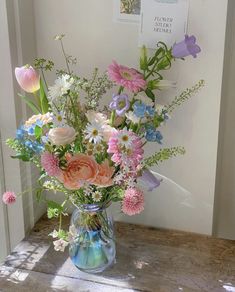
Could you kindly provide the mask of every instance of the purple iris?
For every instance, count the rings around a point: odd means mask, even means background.
[[[112,101],[109,106],[111,108],[109,109],[116,110],[116,114],[119,116],[123,116],[128,109],[129,109],[130,105],[130,104],[129,100],[128,95],[124,94],[118,95],[113,94],[113,98],[112,96],[113,101]]]
[[[142,174],[142,175],[138,180],[148,187],[148,191],[154,191],[152,190],[160,186],[160,184],[162,180],[160,180],[153,175],[152,172],[151,172],[147,169],[145,169]]]
[[[196,44],[196,37],[192,35],[192,36],[185,35],[185,39],[182,41],[178,43],[174,44],[173,48],[172,49],[172,56],[175,58],[183,58],[188,56],[191,55],[195,58],[197,57],[197,54],[201,52],[201,48]]]

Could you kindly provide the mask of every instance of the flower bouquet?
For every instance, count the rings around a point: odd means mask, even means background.
[[[194,36],[185,36],[184,40],[169,48],[162,42],[158,43],[155,51],[148,52],[144,46],[141,50],[139,69],[128,68],[113,61],[104,74],[100,74],[96,68],[90,79],[80,77],[71,70],[71,66],[75,64],[76,60],[65,53],[63,42],[63,34],[54,38],[60,42],[65,61],[66,69],[56,71],[57,76],[54,85],[48,86],[45,76],[47,72],[52,70],[54,62],[43,59],[36,59],[33,67],[28,65],[15,69],[16,78],[23,91],[34,94],[34,99],[20,94],[22,98],[35,114],[18,128],[15,138],[7,140],[7,144],[17,153],[11,157],[34,163],[40,169],[40,174],[35,192],[38,199],[46,202],[48,207],[47,212],[49,218],[59,218],[59,227],[50,234],[54,239],[55,250],[62,251],[69,245],[71,259],[79,269],[90,272],[100,272],[112,264],[115,258],[115,243],[111,216],[106,211],[112,202],[120,202],[122,212],[131,216],[140,213],[144,208],[144,194],[139,186],[139,182],[145,184],[150,192],[160,185],[160,181],[149,171],[150,167],[185,151],[183,147],[163,148],[151,156],[144,155],[144,144],[149,143],[163,144],[163,138],[160,129],[167,121],[175,108],[180,105],[199,90],[204,84],[203,80],[173,99],[171,103],[163,105],[158,103],[158,91],[170,87],[174,87],[175,83],[163,79],[162,72],[171,68],[172,62],[190,55],[194,57],[200,52],[200,48],[197,44]],[[69,230],[62,230],[62,217],[67,214],[69,204],[73,204],[75,208]],[[52,200],[48,200],[44,191],[62,192],[65,200],[60,204]],[[5,192],[2,200],[7,204],[15,201],[16,197],[15,192]],[[101,99],[105,95],[108,102],[106,106],[101,106]],[[116,85],[115,93],[110,97],[109,91]]]

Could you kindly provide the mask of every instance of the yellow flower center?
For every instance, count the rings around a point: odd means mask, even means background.
[[[122,140],[123,142],[127,142],[129,139],[130,138],[126,135],[124,135],[123,137],[122,135]]]
[[[119,101],[118,105],[120,109],[124,108],[126,105],[125,101],[123,100],[121,101]]]
[[[60,123],[62,120],[62,116],[58,115],[57,118],[57,119]]]
[[[93,129],[92,134],[93,136],[97,136],[98,134],[98,133],[97,129]]]
[[[124,79],[131,80],[132,80],[132,77],[130,73],[125,71],[121,73],[121,75]]]

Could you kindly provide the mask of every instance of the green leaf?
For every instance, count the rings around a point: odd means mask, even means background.
[[[53,201],[49,201],[48,199],[47,203],[48,207],[47,211],[47,215],[49,219],[56,217],[58,217],[63,211],[63,207],[59,204]]]
[[[40,100],[42,113],[44,114],[48,112],[49,106],[48,99],[47,99],[43,84],[42,80],[40,78]]]
[[[14,159],[19,159],[26,162],[29,161],[30,161],[30,157],[26,154],[19,153],[13,156],[10,157]]]
[[[153,92],[152,92],[148,87],[145,92],[148,97],[153,101],[155,101],[155,96]]]
[[[63,211],[63,207],[58,203],[54,201],[48,200],[47,199],[47,204],[49,208],[55,209],[59,209],[57,210],[62,212]]]
[[[155,56],[151,58],[149,58],[148,62],[148,66],[152,66],[155,62],[156,59]]]
[[[34,132],[36,139],[40,138],[42,135],[42,128],[37,125],[36,124]]]
[[[140,69],[143,70],[147,70],[148,66],[147,51],[147,50],[145,46],[144,45],[141,49],[140,62]]]
[[[20,94],[18,94],[26,103],[29,107],[35,114],[39,114],[40,112],[40,111],[36,105],[27,97]]]

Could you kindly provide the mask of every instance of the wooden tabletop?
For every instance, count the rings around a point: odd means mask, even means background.
[[[91,275],[78,271],[69,259],[68,252],[63,253],[54,251],[51,238],[47,236],[54,228],[54,222],[43,217],[36,225],[32,232],[23,240],[7,258],[5,263],[0,268],[0,292],[26,291],[35,292],[53,291],[102,292],[111,291],[115,292],[142,291],[235,291],[235,241],[223,240],[205,236],[182,232],[164,230],[117,222],[116,226],[117,248],[117,261],[113,267],[101,274]]]

